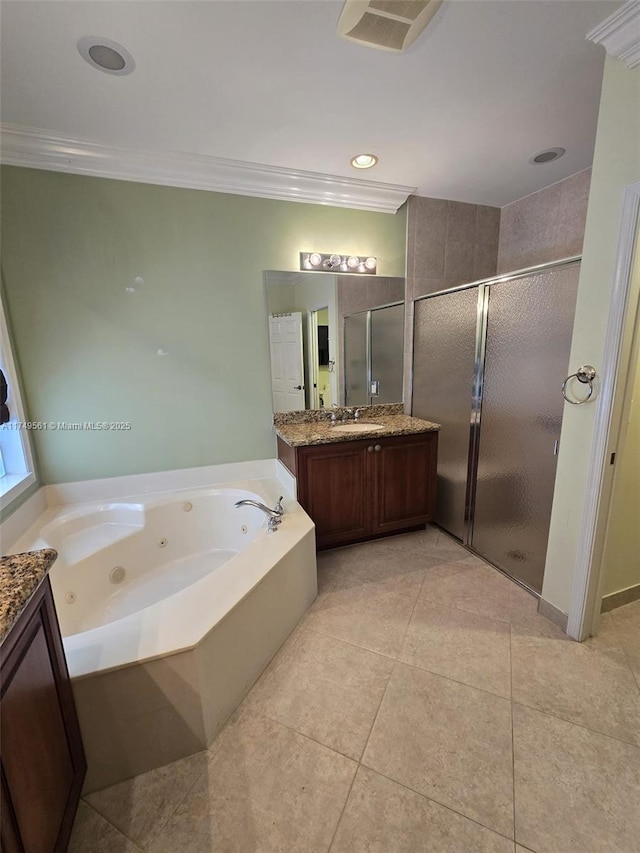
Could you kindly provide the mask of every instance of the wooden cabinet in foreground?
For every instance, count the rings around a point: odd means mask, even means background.
[[[297,479],[297,499],[315,523],[318,549],[333,547],[422,526],[432,518],[435,508],[437,445],[438,433],[434,431],[408,435],[291,447],[278,437],[278,457]]]
[[[79,799],[86,768],[79,727],[49,580],[45,578],[2,644],[0,660],[1,695],[0,716],[1,826],[2,853],[62,853],[66,851]]]

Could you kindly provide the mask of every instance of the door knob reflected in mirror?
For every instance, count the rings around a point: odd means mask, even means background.
[[[380,452],[382,448],[381,449],[381,445],[377,444],[374,449],[375,449],[376,452]]]

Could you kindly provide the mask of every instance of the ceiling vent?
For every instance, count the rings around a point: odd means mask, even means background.
[[[338,22],[337,29],[340,36],[367,46],[395,52],[404,51],[415,41],[431,20],[444,0],[347,0]]]

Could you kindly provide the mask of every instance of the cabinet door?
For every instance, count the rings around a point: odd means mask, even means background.
[[[373,525],[373,533],[384,533],[424,524],[432,518],[435,507],[437,432],[382,439],[374,443],[377,449],[374,454],[376,466],[376,514]]]
[[[13,646],[7,652],[3,649],[0,718],[1,763],[3,795],[2,839],[8,850],[12,849],[10,839],[18,832],[25,852],[48,853],[66,848],[84,776],[85,762],[49,584],[46,579],[41,593],[35,593],[39,601],[30,602],[31,615],[13,628],[20,635],[14,644],[10,635],[6,642]]]
[[[368,451],[372,441],[350,441],[343,443],[303,447],[298,449],[298,501],[316,524],[316,540],[318,548],[329,547],[364,538],[371,534],[371,510],[374,499],[373,489],[368,485],[369,471],[374,453]]]

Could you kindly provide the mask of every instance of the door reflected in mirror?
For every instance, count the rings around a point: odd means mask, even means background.
[[[403,351],[404,347],[404,300],[405,280],[400,278],[280,271],[265,271],[264,276],[269,339],[273,412],[329,408],[333,405],[358,405],[402,402]]]

